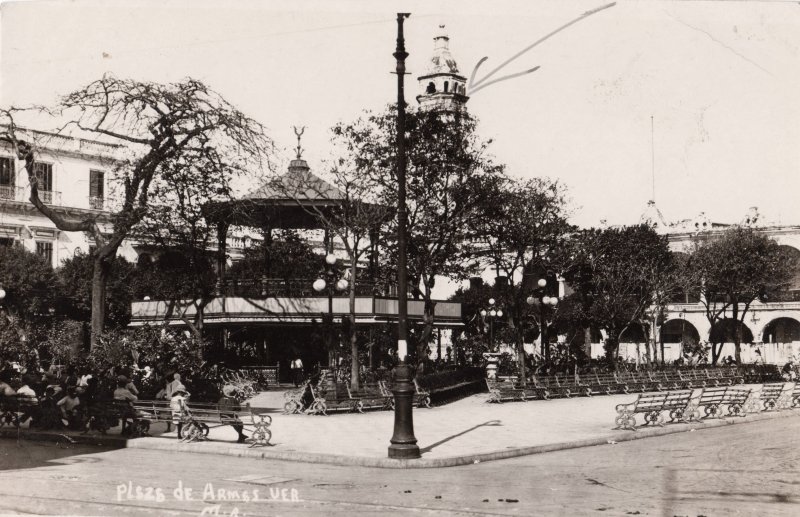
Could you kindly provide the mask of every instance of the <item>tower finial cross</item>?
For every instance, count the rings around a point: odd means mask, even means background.
[[[301,160],[303,150],[301,146],[301,138],[305,130],[305,126],[298,128],[297,126],[293,126],[294,132],[297,137],[296,159]]]

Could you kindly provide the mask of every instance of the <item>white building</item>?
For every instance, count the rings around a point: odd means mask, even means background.
[[[798,270],[790,287],[779,299],[765,303],[755,301],[751,306],[745,319],[743,328],[742,361],[754,362],[760,355],[766,363],[783,364],[794,356],[800,355],[800,272]],[[720,223],[712,221],[706,214],[700,213],[697,217],[674,222],[667,222],[654,203],[650,201],[639,222],[655,227],[659,233],[667,235],[672,252],[680,253],[688,251],[696,240],[714,238],[735,224],[750,227],[771,238],[781,245],[791,249],[792,253],[800,255],[800,225],[789,225],[764,221],[760,216],[756,207],[750,208],[741,221],[733,223]],[[708,342],[713,328],[706,317],[703,304],[696,298],[687,297],[667,306],[666,320],[659,330],[659,340],[664,342],[665,356],[668,361],[676,359],[682,355],[681,343],[685,338],[701,342]],[[642,357],[644,349],[636,338],[623,336],[619,355],[635,360]],[[734,356],[734,343],[724,343],[721,357]],[[602,344],[592,344],[592,356],[602,355]]]
[[[21,139],[37,142],[37,158],[35,170],[40,179],[39,196],[42,201],[67,218],[79,219],[91,215],[96,215],[102,227],[109,221],[109,179],[122,150],[119,146],[83,139],[29,130],[17,130]],[[0,245],[16,244],[46,257],[53,267],[57,267],[65,260],[75,255],[78,251],[87,252],[94,244],[93,238],[85,232],[65,232],[58,230],[52,222],[38,211],[29,200],[30,186],[23,162],[18,160],[10,146],[0,147]],[[124,243],[118,253],[131,261],[136,259],[136,252],[129,243]]]

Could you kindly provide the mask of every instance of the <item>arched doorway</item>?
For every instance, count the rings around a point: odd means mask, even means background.
[[[670,344],[683,343],[691,341],[696,343],[700,341],[699,333],[695,326],[683,319],[672,319],[664,323],[661,328],[661,341]]]
[[[741,343],[751,343],[754,341],[752,332],[746,325],[739,321],[729,318],[717,321],[712,327],[709,340],[713,343],[735,343],[736,330],[737,326],[741,329]]]
[[[771,321],[766,326],[763,333],[763,343],[787,343],[795,341],[800,341],[800,322],[793,318],[783,317]]]

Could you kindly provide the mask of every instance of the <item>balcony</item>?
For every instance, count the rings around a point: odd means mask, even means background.
[[[21,193],[17,187],[4,185],[0,185],[0,200],[9,200],[14,201],[19,200],[18,197]]]
[[[40,200],[45,204],[52,205],[61,205],[61,192],[40,190],[38,192]]]
[[[95,210],[104,210],[104,197],[90,196],[89,199],[89,205],[90,209]]]

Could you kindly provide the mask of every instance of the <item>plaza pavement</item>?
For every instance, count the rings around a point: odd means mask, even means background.
[[[398,461],[387,459],[387,449],[393,429],[393,413],[389,411],[373,411],[362,414],[336,414],[325,416],[298,414],[285,416],[282,412],[283,393],[271,391],[260,394],[250,401],[251,406],[272,416],[272,446],[254,447],[235,443],[237,433],[230,427],[213,428],[209,435],[209,440],[197,443],[180,443],[174,433],[164,433],[165,424],[154,423],[150,432],[155,436],[128,440],[121,446],[139,448],[344,465],[408,468],[453,466],[563,449],[596,445],[775,418],[774,425],[781,425],[781,419],[799,417],[800,410],[771,411],[740,417],[712,419],[690,424],[669,424],[664,427],[645,428],[634,432],[614,429],[615,405],[635,400],[636,394],[490,404],[486,402],[488,394],[479,394],[440,407],[414,409],[414,428],[423,459]],[[65,434],[78,441],[119,442],[118,430],[111,430],[108,436]],[[5,437],[13,437],[17,432],[8,428],[1,430]]]

